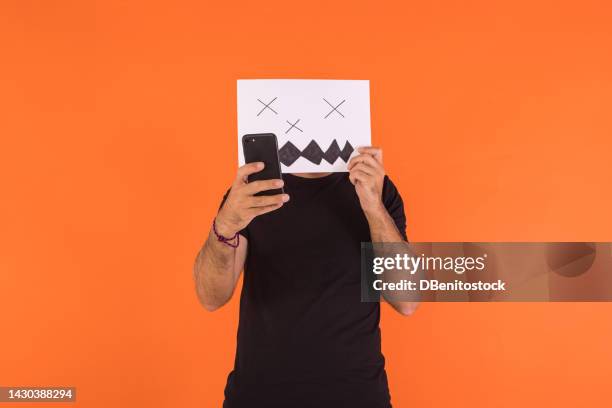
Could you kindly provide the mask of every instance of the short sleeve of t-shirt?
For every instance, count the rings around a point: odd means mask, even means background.
[[[248,226],[243,229],[239,231],[239,234],[246,238],[248,241],[249,237],[248,230]],[[220,210],[223,206],[231,190],[232,189],[228,189],[224,195],[220,204],[219,209]]]
[[[406,229],[406,219],[402,197],[394,184],[387,175],[385,177],[383,187],[383,204],[394,221],[398,230],[404,239],[407,240]]]

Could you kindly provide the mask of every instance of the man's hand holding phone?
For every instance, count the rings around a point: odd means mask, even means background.
[[[268,196],[254,196],[259,192],[281,188],[283,185],[283,179],[272,179],[247,182],[248,176],[259,172],[264,169],[264,163],[260,162],[253,162],[244,165],[238,169],[237,176],[233,184],[226,200],[219,212],[216,218],[216,227],[219,233],[224,236],[232,236],[239,231],[243,229],[257,216],[276,210],[289,200],[289,195],[285,194],[279,194]]]

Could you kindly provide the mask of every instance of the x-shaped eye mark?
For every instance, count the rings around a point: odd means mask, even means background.
[[[322,99],[333,109],[323,118],[325,119],[329,116],[334,112],[336,112],[339,114],[343,117],[345,116],[337,109],[345,102],[345,100],[341,101],[338,105],[335,106],[333,105],[328,101],[324,98]]]
[[[290,126],[285,133],[286,134],[291,130],[294,128],[300,131],[301,132],[303,132],[303,130],[296,126],[300,119],[298,119],[294,122],[296,123],[292,123],[288,121],[286,121]]]
[[[274,97],[270,102],[266,104],[262,100],[258,99],[257,100],[264,106],[259,112],[257,115],[258,116],[262,113],[267,109],[269,109],[276,114],[279,114],[270,106],[277,98],[278,97]]]

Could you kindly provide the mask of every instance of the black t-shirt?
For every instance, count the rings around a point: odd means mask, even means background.
[[[228,377],[225,393],[224,408],[316,407],[387,408],[391,406],[381,346],[379,303],[361,303],[360,242],[371,241],[369,227],[347,173],[333,173],[322,178],[308,179],[287,174],[283,175],[285,192],[290,195],[290,201],[278,210],[255,218],[242,233],[248,240],[248,253],[245,266],[241,298],[235,367]],[[402,199],[392,182],[385,176],[382,201],[405,239],[405,218]]]

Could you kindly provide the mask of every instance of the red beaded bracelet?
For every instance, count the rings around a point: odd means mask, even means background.
[[[233,248],[237,248],[239,246],[240,238],[239,233],[237,232],[230,238],[224,237],[223,235],[219,234],[216,228],[216,219],[214,219],[213,222],[213,231],[218,241],[223,243]],[[236,242],[232,244],[232,242],[235,238]]]

